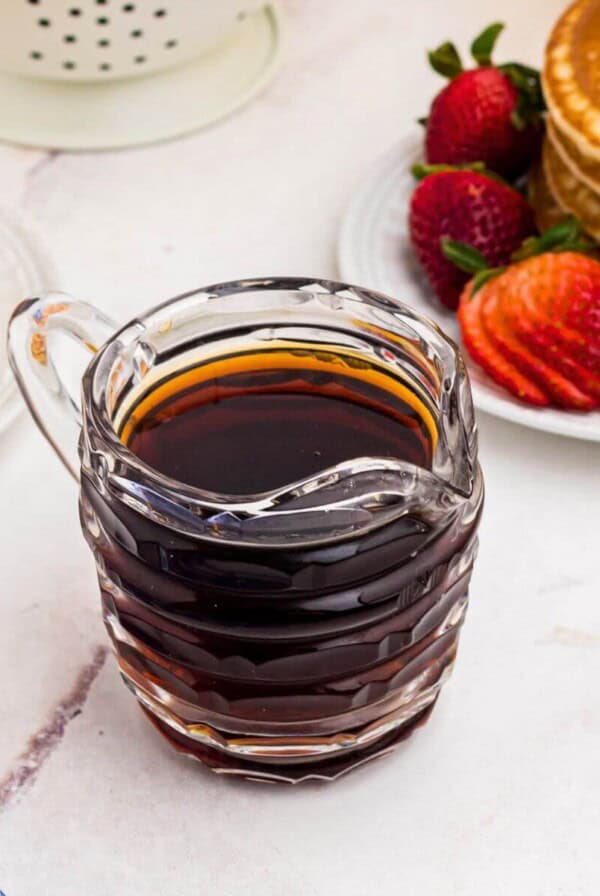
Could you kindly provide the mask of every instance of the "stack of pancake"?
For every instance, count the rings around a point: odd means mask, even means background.
[[[545,230],[569,214],[575,215],[589,234],[600,242],[600,0],[577,0],[565,12],[554,27],[547,46],[542,76],[543,89],[548,108],[547,127],[540,164],[532,173],[529,184],[530,200],[535,209],[539,228]]]

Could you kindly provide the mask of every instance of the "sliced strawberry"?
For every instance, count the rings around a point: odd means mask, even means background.
[[[528,347],[550,363],[555,363],[554,359],[557,354],[562,359],[572,360],[582,376],[582,388],[586,391],[590,390],[595,394],[600,385],[600,345],[595,344],[579,331],[566,326],[559,320],[549,320],[541,313],[530,307],[524,309],[512,302],[505,312],[507,321],[516,334]],[[587,385],[583,385],[584,379]]]
[[[585,393],[600,399],[600,375],[593,370],[589,360],[589,348],[584,350],[586,366],[579,363],[577,359],[578,353],[581,349],[583,340],[580,334],[552,324],[548,325],[540,324],[536,327],[531,321],[520,320],[513,328],[515,334],[533,353],[547,361]],[[600,357],[595,365],[600,371]]]
[[[490,284],[482,287],[475,296],[471,295],[472,285],[468,284],[462,295],[457,315],[461,328],[464,345],[471,356],[492,379],[525,402],[540,407],[548,406],[550,402],[548,395],[529,377],[520,372],[515,366],[505,358],[490,339],[484,327],[481,317],[481,306]]]
[[[506,302],[503,308],[508,324],[527,346],[551,365],[560,369],[585,391],[597,395],[600,388],[600,331],[595,332],[593,327],[595,310],[600,309],[600,263],[572,251],[556,254],[547,253],[520,263],[511,267],[511,300]]]
[[[593,244],[580,239],[578,222],[573,219],[536,238],[528,239],[520,251],[523,259],[501,270],[490,270],[473,247],[457,242],[448,241],[442,245],[447,257],[464,270],[476,272],[475,277],[462,295],[459,316],[466,347],[493,377],[517,395],[513,378],[512,386],[506,368],[499,365],[498,357],[541,391],[550,403],[572,410],[589,411],[600,406],[600,262],[582,253],[595,249]]]
[[[585,393],[556,369],[534,354],[522,343],[507,324],[503,308],[511,302],[512,272],[508,272],[508,279],[505,274],[489,284],[481,301],[481,321],[488,337],[497,350],[523,374],[535,382],[558,404],[563,407],[576,410],[591,410],[597,403],[590,395]]]

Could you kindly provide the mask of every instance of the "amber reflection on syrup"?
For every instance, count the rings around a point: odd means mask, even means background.
[[[404,460],[425,468],[431,466],[431,446],[436,434],[427,408],[406,385],[383,367],[331,351],[312,352],[299,347],[246,353],[214,361],[172,377],[152,390],[130,413],[121,435],[127,446],[149,466],[181,482],[224,494],[249,495],[281,487],[317,473],[338,463],[362,457],[380,457]]]

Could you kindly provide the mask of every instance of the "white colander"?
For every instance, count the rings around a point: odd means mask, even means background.
[[[235,108],[257,92],[274,72],[280,51],[280,19],[276,0],[269,3],[259,0],[0,0],[2,10],[0,39],[0,139],[34,145],[75,149],[126,146],[172,137],[208,123]]]
[[[2,0],[3,12],[0,34],[0,66],[2,70],[45,79],[100,80],[137,76],[161,70],[196,57],[221,43],[228,31],[240,26],[245,17],[265,5],[257,0]]]

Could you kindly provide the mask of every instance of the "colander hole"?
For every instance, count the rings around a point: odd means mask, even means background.
[[[97,45],[100,47],[105,48],[110,46],[110,40],[105,38],[103,39],[98,40]]]
[[[76,17],[81,16],[82,12],[80,8],[71,8],[69,11],[69,15]]]
[[[37,51],[34,51],[30,53],[30,58],[35,60],[39,60],[43,59],[43,55],[42,53]]]
[[[142,64],[146,62],[147,57],[142,55],[134,57],[134,62],[137,64]]]
[[[99,65],[99,69],[102,71],[107,71],[111,70],[111,64],[109,63],[103,63]]]
[[[135,11],[135,4],[131,3],[127,3],[129,4],[125,4],[122,8],[123,12],[130,13]]]
[[[41,27],[49,27],[51,24],[50,20],[46,18],[42,18],[38,20],[38,25]]]
[[[104,26],[108,25],[110,21],[108,17],[100,17],[96,19],[96,24],[100,26]]]
[[[96,0],[97,5],[106,5],[108,1],[109,0]]]
[[[68,70],[72,70],[76,68],[76,63],[72,61],[65,61],[63,64],[63,68],[67,69]]]
[[[143,31],[139,29],[136,29],[129,34],[133,38],[139,38],[143,36]]]
[[[243,21],[245,19],[247,15],[246,11],[242,11],[244,10],[237,12],[237,18],[239,21]]]
[[[178,43],[177,40],[170,40],[165,43],[165,48],[170,49],[176,47]]]
[[[65,43],[74,43],[78,40],[77,39],[76,35],[70,34],[66,34],[63,39]]]
[[[166,10],[161,8],[162,9],[158,9],[154,12],[155,17],[160,18],[165,17],[167,13]]]
[[[32,5],[38,5],[40,1],[41,0],[28,0],[28,2]]]

